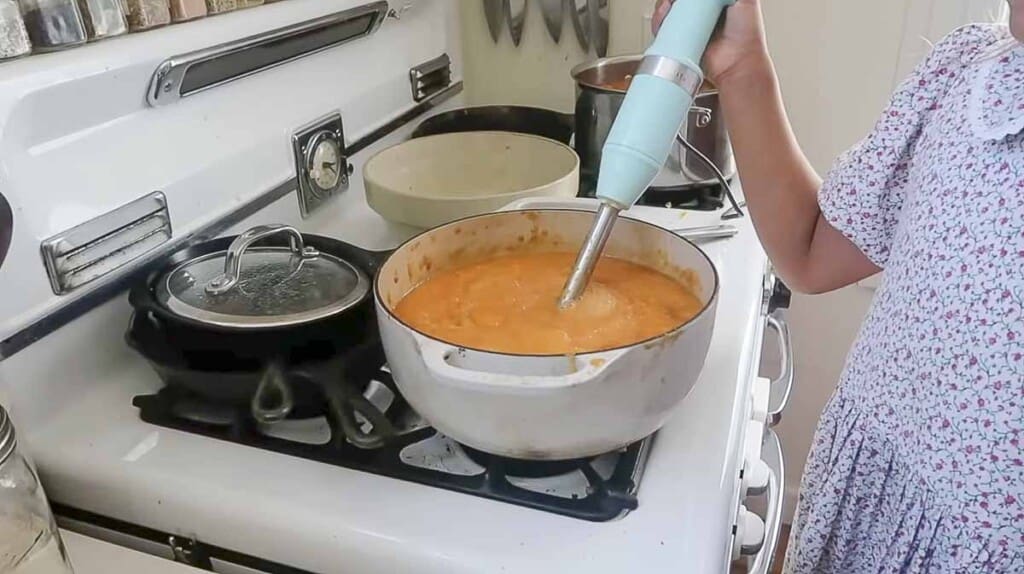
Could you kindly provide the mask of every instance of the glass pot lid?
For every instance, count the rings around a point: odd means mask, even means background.
[[[270,225],[253,228],[236,238],[226,251],[207,254],[183,263],[159,278],[155,286],[155,294],[158,302],[174,314],[216,327],[246,329],[266,329],[300,325],[338,314],[361,302],[368,292],[370,283],[365,273],[346,261],[304,245],[301,233],[292,227],[283,225]],[[290,247],[253,246],[256,242],[277,234],[288,234]]]

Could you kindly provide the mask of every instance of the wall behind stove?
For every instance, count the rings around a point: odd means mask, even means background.
[[[588,54],[580,46],[566,11],[560,42],[556,45],[548,33],[538,3],[530,0],[521,46],[514,46],[507,26],[503,26],[502,34],[497,45],[491,38],[483,11],[483,2],[477,0],[459,1],[464,51],[464,74],[467,79],[465,94],[468,102],[475,104],[497,103],[541,106],[569,112],[574,110],[575,89],[569,72],[575,65],[597,58],[592,47]],[[640,53],[648,41],[650,26],[643,23],[655,4],[652,0],[609,0],[610,26],[609,55]]]
[[[770,0],[763,2],[770,43],[794,129],[815,168],[824,175],[835,157],[866,134],[871,128],[897,84],[927,52],[931,43],[965,22],[991,20],[1004,6],[1003,0]],[[465,61],[466,97],[471,104],[510,103],[547,106],[570,112],[573,108],[574,88],[568,72],[575,64],[594,58],[580,50],[568,21],[559,46],[549,38],[537,6],[530,6],[522,44],[515,49],[506,30],[497,45],[490,39],[480,1],[460,2]],[[872,298],[875,281],[818,297],[796,297],[789,315],[794,336],[798,389],[780,427],[787,458],[786,514],[791,517],[804,464],[820,412],[835,387],[849,349]],[[609,0],[611,15],[610,55],[642,52],[649,39],[649,18],[655,0]],[[774,373],[773,350],[767,349],[765,371]]]

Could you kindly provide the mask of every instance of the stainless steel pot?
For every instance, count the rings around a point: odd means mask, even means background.
[[[577,87],[575,147],[581,161],[582,196],[593,196],[603,147],[624,99],[629,77],[635,73],[642,56],[622,56],[581,64],[571,71]],[[718,90],[706,82],[695,100],[689,118],[680,133],[715,164],[727,179],[732,178],[736,171],[731,145],[720,105]],[[719,183],[714,173],[702,160],[678,143],[674,147],[665,166],[651,187],[657,188],[686,188]]]

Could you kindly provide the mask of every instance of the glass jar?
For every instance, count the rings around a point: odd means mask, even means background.
[[[139,31],[151,29],[169,24],[171,20],[168,0],[127,0],[128,12],[127,14],[129,26],[132,31]]]
[[[80,10],[82,14],[89,39],[101,39],[120,35],[126,33],[128,29],[125,13],[123,9],[122,0],[78,0]]]
[[[72,574],[73,572],[58,530],[37,475],[29,462],[18,450],[13,426],[5,410],[0,405],[0,572],[7,574]]]
[[[239,8],[239,0],[205,0],[209,14],[219,14],[229,12]]]
[[[76,0],[19,0],[26,28],[34,49],[41,51],[49,51],[82,44],[87,38],[84,22]]]
[[[203,17],[207,15],[207,8],[205,0],[170,0],[170,10],[172,22],[182,22]]]
[[[12,58],[28,54],[31,50],[31,44],[24,23],[19,6],[15,0],[0,0],[0,60]]]

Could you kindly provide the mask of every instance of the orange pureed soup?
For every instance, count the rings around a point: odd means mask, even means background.
[[[504,255],[437,273],[405,296],[395,310],[396,315],[410,326],[430,336],[459,346],[503,353],[548,355],[591,352],[631,345],[663,334],[692,319],[704,307],[699,298],[681,283],[653,269],[624,260],[607,257],[602,258],[583,297],[571,309],[559,310],[557,302],[575,260],[575,253],[525,253]]]

